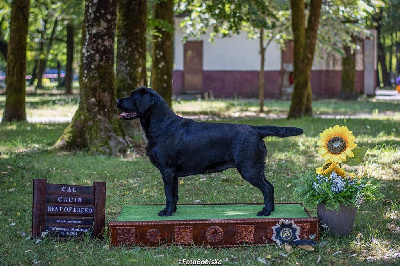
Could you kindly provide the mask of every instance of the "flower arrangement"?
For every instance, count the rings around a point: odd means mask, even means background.
[[[325,160],[324,164],[318,168],[317,167],[315,172],[306,174],[300,181],[297,192],[302,197],[305,202],[315,205],[325,203],[327,208],[338,210],[341,204],[352,208],[360,206],[363,201],[376,199],[379,194],[379,184],[375,182],[364,174],[358,173],[346,172],[342,167],[343,164],[354,166],[360,163],[366,152],[366,148],[359,148],[355,142],[355,138],[350,130],[345,126],[340,126],[336,125],[323,131],[320,135],[320,138],[317,143],[319,147],[318,152]]]

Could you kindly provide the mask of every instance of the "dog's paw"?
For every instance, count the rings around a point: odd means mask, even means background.
[[[158,216],[171,216],[172,215],[172,211],[170,210],[164,209],[158,213]]]
[[[257,216],[268,216],[270,215],[272,211],[268,210],[264,207],[262,210],[257,213]]]

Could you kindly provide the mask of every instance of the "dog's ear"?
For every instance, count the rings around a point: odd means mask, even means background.
[[[141,98],[138,102],[138,108],[142,113],[149,109],[150,107],[154,105],[155,101],[154,95],[150,92],[146,90],[142,90],[141,94]]]

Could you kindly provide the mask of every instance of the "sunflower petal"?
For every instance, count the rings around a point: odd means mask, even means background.
[[[318,167],[320,168],[316,168],[316,173],[318,174],[322,174],[322,169],[323,171],[322,167]]]
[[[322,155],[326,154],[327,152],[328,154],[328,150],[326,148],[322,147],[323,148],[318,149],[318,153]]]
[[[326,160],[330,160],[333,156],[329,153],[325,153],[327,154],[323,155],[323,159]]]

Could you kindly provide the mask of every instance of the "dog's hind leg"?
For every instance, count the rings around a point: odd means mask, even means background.
[[[244,168],[238,167],[239,172],[244,179],[257,188],[263,193],[264,203],[264,208],[256,214],[259,216],[269,216],[274,209],[274,203],[273,196],[274,190],[273,186],[268,185],[271,184],[265,177],[262,171],[257,170],[257,167],[253,168],[254,167],[246,167]]]
[[[175,176],[174,179],[173,185],[174,183],[173,192],[173,202],[174,200],[173,210],[174,214],[177,210],[177,203],[179,199],[178,192],[178,188],[179,182],[178,177]]]
[[[274,211],[275,210],[274,205],[275,205],[274,202],[274,187],[272,183],[268,181],[268,180],[264,174],[263,173],[263,177],[265,181],[271,189],[272,190],[271,194],[272,192],[272,211]]]

